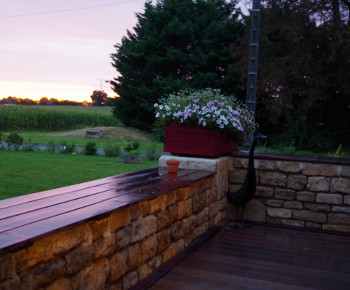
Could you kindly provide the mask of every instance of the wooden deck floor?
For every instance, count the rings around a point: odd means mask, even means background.
[[[277,228],[250,224],[249,228],[239,229],[232,226],[227,226],[187,258],[149,288],[153,290],[162,289],[302,289],[350,289],[350,236]]]

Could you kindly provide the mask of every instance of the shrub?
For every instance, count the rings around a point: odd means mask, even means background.
[[[104,144],[104,152],[107,158],[108,157],[119,157],[121,154],[121,150],[119,146],[119,143],[115,142],[108,142]]]
[[[138,150],[139,146],[140,146],[139,142],[134,142],[131,144],[127,144],[124,149],[128,152],[132,151],[133,150]]]
[[[83,152],[86,155],[97,155],[97,151],[96,142],[89,142],[85,144]]]
[[[155,160],[158,156],[156,152],[156,143],[152,143],[152,144],[147,150],[146,157],[151,161]]]
[[[19,147],[23,144],[23,137],[16,133],[12,133],[6,137],[6,143],[17,151]]]
[[[55,153],[56,151],[56,144],[51,140],[50,140],[47,145],[47,151],[50,153]]]
[[[75,144],[73,143],[70,144],[65,141],[61,143],[62,149],[61,148],[60,153],[71,154],[74,152],[75,152]]]

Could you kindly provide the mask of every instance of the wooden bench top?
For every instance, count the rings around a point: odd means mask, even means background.
[[[114,211],[136,202],[154,198],[159,195],[186,186],[201,179],[212,176],[214,172],[190,170],[179,170],[176,178],[172,178],[167,172],[166,168],[153,167],[125,174],[118,175],[70,186],[31,194],[0,201],[0,252],[10,250],[32,242],[38,238],[66,227],[79,224],[91,219],[102,218]]]

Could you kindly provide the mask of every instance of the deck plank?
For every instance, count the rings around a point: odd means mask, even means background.
[[[344,235],[314,232],[293,229],[279,228],[257,225],[252,225],[247,229],[238,229],[231,226],[227,226],[187,258],[149,288],[153,290],[162,289],[313,289],[350,289],[350,235]]]

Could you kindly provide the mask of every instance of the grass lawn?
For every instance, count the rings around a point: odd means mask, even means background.
[[[72,155],[60,154],[38,153],[15,152],[9,151],[0,151],[0,199],[4,199],[17,196],[61,187],[106,177],[150,167],[157,166],[159,160],[151,161],[143,161],[142,164],[124,164],[122,158],[110,158],[98,156]]]

